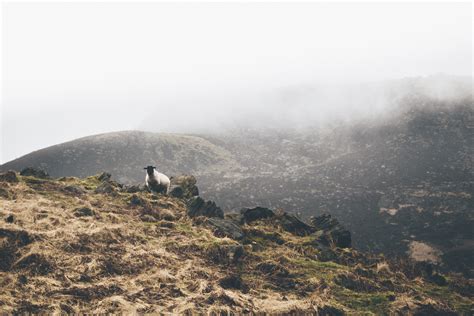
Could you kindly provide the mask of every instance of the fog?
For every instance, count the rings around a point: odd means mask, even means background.
[[[312,126],[336,119],[353,119],[369,115],[380,115],[392,104],[397,90],[408,93],[404,78],[416,83],[422,78],[421,89],[430,96],[450,99],[472,91],[472,3],[375,4],[283,3],[175,3],[24,3],[4,2],[2,9],[2,87],[0,164],[43,147],[96,133],[133,129],[170,132],[197,133],[217,133],[241,126],[279,127]]]

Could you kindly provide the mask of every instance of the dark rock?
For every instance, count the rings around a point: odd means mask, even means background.
[[[436,284],[437,285],[442,286],[446,286],[448,283],[445,277],[437,273],[435,274],[433,274],[430,278],[429,276],[429,281],[430,281]]]
[[[214,234],[219,237],[228,237],[236,240],[240,240],[245,236],[241,228],[234,222],[230,220],[214,217],[207,219],[206,223],[214,229]]]
[[[200,197],[197,196],[188,201],[187,212],[188,216],[193,217],[201,216],[210,217],[214,217],[223,218],[224,214],[222,210],[212,201],[205,201]]]
[[[98,186],[95,190],[94,192],[96,193],[107,194],[114,194],[116,193],[114,188],[111,184],[107,182],[104,182]]]
[[[342,229],[338,229],[337,230],[333,230],[330,234],[334,243],[335,246],[341,248],[350,248],[351,246],[351,234],[349,231]]]
[[[62,189],[65,192],[70,193],[76,195],[81,195],[86,193],[86,191],[81,187],[74,185],[69,185],[71,186],[67,186]]]
[[[253,208],[246,208],[241,210],[241,213],[243,217],[243,222],[248,223],[261,219],[270,218],[275,216],[274,212],[271,210],[266,208],[260,207],[257,207]]]
[[[28,168],[24,168],[20,173],[20,175],[25,176],[30,176],[38,178],[46,179],[50,178],[48,173],[45,171],[41,169],[37,169],[32,167],[26,167]]]
[[[15,172],[13,171],[6,171],[8,172],[1,173],[0,176],[0,181],[12,183],[16,183],[19,182],[18,178]]]
[[[285,213],[279,216],[279,220],[280,224],[281,225],[283,229],[293,234],[300,236],[305,236],[314,232],[314,228],[305,223],[299,219],[294,215],[288,214],[289,213]]]
[[[97,176],[97,179],[100,181],[105,182],[110,180],[111,178],[111,174],[106,172],[102,172],[101,174]]]
[[[13,214],[10,214],[10,215],[6,217],[5,222],[9,223],[13,223],[15,219]]]
[[[182,198],[184,195],[184,190],[181,186],[177,185],[171,185],[168,194],[173,197],[180,198]]]
[[[310,220],[311,225],[315,227],[318,230],[329,230],[339,225],[339,223],[337,219],[332,218],[330,214],[323,214],[323,215],[316,217],[311,217]]]
[[[129,186],[125,186],[124,188],[124,191],[127,193],[137,193],[141,191],[142,191],[142,187],[141,189],[139,185],[133,185]]]
[[[92,209],[85,207],[81,207],[83,208],[78,208],[74,210],[74,216],[79,217],[90,216],[94,216],[95,214],[95,213]]]
[[[196,185],[197,180],[194,176],[190,175],[182,175],[175,177],[171,178],[171,182],[170,193],[172,190],[172,188],[176,187],[180,187],[182,191],[182,196],[178,196],[180,197],[187,198],[191,198],[199,195],[199,191],[197,186]],[[178,191],[174,193],[176,194],[181,190],[177,189]]]

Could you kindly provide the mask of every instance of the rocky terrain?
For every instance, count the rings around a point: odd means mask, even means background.
[[[113,173],[119,182],[130,184],[143,183],[142,167],[152,163],[168,175],[188,173],[198,176],[202,196],[214,200],[226,211],[259,205],[288,211],[306,218],[327,213],[334,214],[352,233],[354,247],[362,250],[398,256],[408,255],[418,260],[429,260],[448,270],[462,271],[466,276],[473,276],[473,202],[474,110],[471,98],[460,99],[455,102],[446,102],[415,95],[401,100],[397,108],[376,120],[363,120],[316,129],[294,130],[241,130],[232,134],[191,136],[130,131],[92,136],[40,150],[0,166],[0,170],[19,170],[31,166],[43,169],[53,176],[85,176],[105,170]]]
[[[195,177],[181,176],[173,178],[170,196],[155,195],[138,186],[119,184],[107,173],[81,178],[72,177],[50,178],[46,173],[30,168],[19,173],[7,172],[0,175],[0,311],[11,314],[40,313],[214,313],[308,313],[318,315],[377,314],[450,315],[473,313],[473,283],[458,274],[442,274],[432,264],[391,259],[351,249],[351,234],[334,218],[327,213],[304,221],[292,214],[263,207],[253,207],[225,214],[218,205],[199,196]]]

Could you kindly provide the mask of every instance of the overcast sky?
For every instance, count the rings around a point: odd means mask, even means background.
[[[206,127],[212,131],[233,121],[233,117],[258,116],[271,111],[274,97],[289,87],[306,87],[321,84],[372,82],[441,73],[465,76],[472,76],[472,3],[422,4],[356,4],[302,3],[298,4],[200,3],[169,4],[165,3],[24,3],[4,2],[2,9],[2,91],[0,164],[40,148],[95,133],[131,129],[176,132],[192,132]],[[331,107],[331,102],[314,105],[317,110],[325,111]]]

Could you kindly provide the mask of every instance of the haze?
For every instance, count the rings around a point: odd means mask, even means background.
[[[405,77],[429,76],[441,73],[472,78],[472,3],[373,4],[279,3],[230,3],[226,4],[206,3],[23,3],[3,2],[2,54],[1,163],[47,146],[96,133],[132,129],[171,132],[217,132],[251,122],[255,124],[307,125],[343,115],[370,113],[375,109],[383,109],[385,102],[360,88]],[[355,93],[358,102],[352,102]]]

